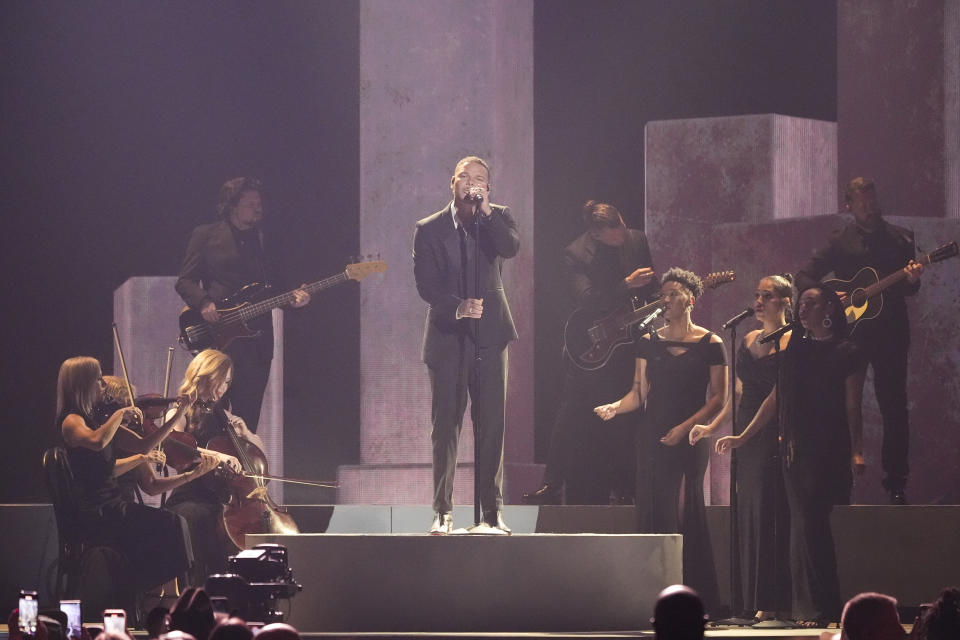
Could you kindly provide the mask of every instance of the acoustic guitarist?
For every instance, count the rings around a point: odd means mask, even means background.
[[[565,483],[567,503],[607,504],[612,491],[615,500],[629,502],[633,492],[634,466],[629,422],[618,422],[602,429],[592,428],[599,420],[593,413],[593,408],[617,392],[624,393],[630,389],[633,377],[634,361],[631,349],[618,349],[602,368],[592,371],[580,370],[565,356],[564,360],[565,374],[561,402],[554,425],[543,484],[540,488],[523,496],[524,502],[531,504],[559,504]],[[656,295],[653,264],[647,240],[643,232],[626,226],[618,209],[612,205],[591,200],[584,204],[582,214],[585,231],[564,249],[567,284],[577,307],[595,311],[599,317],[629,302],[632,296],[646,301]]]
[[[838,279],[851,280],[863,267],[873,267],[882,278],[901,269],[906,271],[906,279],[884,291],[882,311],[877,317],[859,323],[852,336],[873,368],[875,391],[883,423],[881,462],[884,474],[883,486],[889,492],[891,504],[907,504],[905,489],[909,470],[908,461],[907,358],[910,337],[906,298],[917,293],[924,267],[913,260],[916,256],[914,235],[911,230],[888,223],[883,217],[874,182],[858,176],[845,187],[845,207],[853,216],[853,221],[832,233],[826,245],[817,251],[795,278],[798,289],[802,291],[814,285],[832,271]],[[851,292],[837,291],[842,296]]]
[[[281,286],[282,271],[279,251],[263,227],[262,184],[258,178],[238,177],[226,181],[220,190],[217,208],[218,221],[195,228],[190,238],[175,289],[189,307],[200,312],[205,321],[215,323],[219,318],[216,302],[227,298],[247,285],[258,283],[276,288]],[[234,414],[242,418],[251,432],[256,432],[273,353],[273,328],[270,313],[250,321],[250,328],[261,331],[257,337],[234,340],[225,350],[234,364],[234,377],[228,398]],[[294,292],[293,308],[303,307],[310,302],[310,294],[301,287]]]

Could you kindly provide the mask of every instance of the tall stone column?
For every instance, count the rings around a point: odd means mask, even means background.
[[[450,178],[459,157],[478,154],[491,162],[491,200],[510,207],[520,226],[521,254],[505,262],[504,283],[521,339],[511,345],[505,455],[507,463],[506,496],[509,502],[511,481],[532,467],[533,451],[533,8],[532,1],[480,0],[360,0],[360,245],[363,252],[379,252],[389,267],[383,277],[363,284],[361,298],[361,466],[341,467],[338,502],[396,503],[431,503],[430,391],[426,368],[419,356],[426,306],[415,289],[411,251],[415,221],[444,207],[451,200]],[[455,499],[459,504],[472,503],[472,466],[458,471]],[[460,446],[460,462],[473,461],[472,433],[467,415]]]

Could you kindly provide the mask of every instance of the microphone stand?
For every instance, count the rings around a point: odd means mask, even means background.
[[[506,532],[485,522],[482,517],[480,494],[480,433],[482,428],[481,411],[472,411],[474,417],[473,424],[474,456],[474,525],[466,530],[470,534],[506,535]],[[480,296],[481,288],[481,279],[480,264],[481,260],[480,241],[480,216],[483,215],[481,207],[482,199],[476,202],[473,221],[474,231],[474,296]],[[482,389],[483,378],[480,371],[482,360],[480,344],[480,318],[472,319],[475,332],[474,353],[474,361],[471,373],[473,377],[476,396],[471,396],[471,408],[476,400],[483,398]]]
[[[781,508],[780,501],[779,488],[785,480],[783,472],[781,447],[784,441],[784,421],[779,419],[784,409],[783,402],[783,393],[782,364],[780,342],[780,335],[774,340],[775,356],[777,372],[776,381],[778,445],[774,454],[777,472],[781,477],[781,482],[774,482],[773,493],[773,556],[772,560],[773,574],[774,603],[776,608],[774,612],[774,618],[757,622],[751,627],[763,629],[794,629],[801,627],[797,624],[780,618],[781,610],[778,558],[779,538],[777,509]],[[786,328],[799,329],[799,323],[787,323]]]
[[[737,616],[743,608],[741,588],[742,582],[739,547],[738,502],[737,467],[737,450],[731,449],[729,501],[729,547],[730,569],[729,579],[730,597],[730,617],[713,622],[718,626],[734,626],[749,627],[757,621]],[[733,354],[730,365],[730,392],[732,430],[736,429],[738,412],[736,392],[737,376],[737,327],[740,321],[749,316],[744,316],[737,320],[725,323],[730,331],[730,341]]]

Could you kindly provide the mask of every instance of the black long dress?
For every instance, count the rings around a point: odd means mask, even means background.
[[[637,437],[637,472],[636,505],[639,531],[643,533],[680,533],[684,535],[683,548],[684,582],[698,591],[708,607],[718,605],[719,593],[704,504],[703,479],[709,459],[710,443],[706,438],[691,447],[686,441],[671,447],[659,442],[670,429],[688,419],[704,405],[710,378],[710,366],[726,364],[722,343],[711,343],[711,332],[697,342],[680,342],[663,340],[655,332],[650,339],[637,339],[636,344],[636,358],[646,360],[646,374],[649,390]],[[683,509],[681,513],[681,485],[683,489]]]
[[[783,479],[777,456],[779,424],[775,420],[732,454],[736,456],[738,547],[742,600],[745,611],[785,611],[791,603],[788,547],[789,533],[789,513]],[[751,421],[776,383],[778,359],[783,361],[783,354],[774,353],[756,359],[742,341],[737,353],[737,376],[743,386],[734,431],[738,436]]]
[[[192,557],[186,523],[176,514],[125,500],[113,471],[117,457],[116,449],[112,441],[104,449],[97,451],[81,447],[68,447],[67,452],[73,472],[83,538],[90,544],[108,546],[122,553],[129,569],[126,586],[138,594],[183,574],[192,562]],[[88,425],[97,424],[90,416],[83,416]],[[62,415],[58,421],[59,426],[67,415]]]
[[[862,366],[862,355],[854,343],[845,339],[818,341],[801,338],[795,332],[788,347],[780,416],[783,426],[785,454],[783,458],[784,481],[790,510],[790,562],[793,586],[793,615],[798,618],[812,620],[839,620],[842,604],[840,595],[834,546],[829,517],[834,504],[849,504],[852,483],[850,435],[846,412],[846,379]]]
[[[174,489],[167,500],[166,508],[182,516],[189,525],[195,563],[188,580],[192,586],[202,587],[207,576],[216,573],[225,573],[228,566],[228,557],[238,551],[226,535],[223,522],[224,505],[230,497],[230,492],[223,478],[213,472]],[[211,439],[223,433],[222,421],[226,419],[222,411],[214,410],[203,417],[196,429],[190,431],[197,441],[199,447],[206,447]]]

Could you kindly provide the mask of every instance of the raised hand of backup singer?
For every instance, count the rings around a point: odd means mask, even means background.
[[[620,403],[619,400],[618,402],[610,403],[605,405],[599,406],[594,409],[595,414],[599,416],[602,420],[606,421],[611,419],[617,415]]]
[[[594,408],[594,413],[606,422],[618,414],[631,412],[637,410],[645,401],[649,386],[646,377],[646,359],[636,359],[634,386],[618,401]]]
[[[709,425],[696,424],[690,431],[688,436],[689,444],[693,445],[703,438],[708,437],[713,433],[714,429]]]

